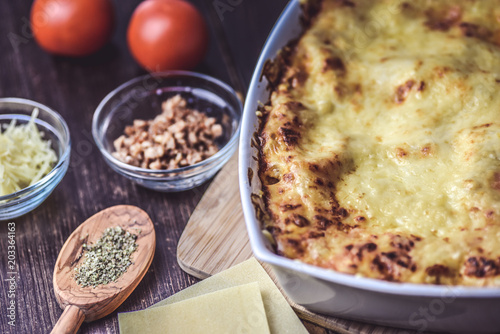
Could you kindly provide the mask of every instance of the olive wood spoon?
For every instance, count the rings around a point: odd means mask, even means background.
[[[147,271],[152,261],[154,255],[156,242],[154,226],[146,212],[134,206],[124,205],[119,205],[104,210],[92,216],[83,223],[72,233],[63,246],[58,256],[54,270],[53,283],[57,302],[64,311],[52,331],[53,334],[64,333],[76,333],[83,321],[89,322],[103,317],[114,311],[131,293],[139,283]],[[106,228],[119,226],[129,232],[138,235],[136,240],[137,248],[131,255],[132,263],[125,272],[119,277],[117,281],[95,287],[83,287],[77,284],[74,278],[74,269],[84,260],[83,251],[83,244],[93,244],[100,239]]]

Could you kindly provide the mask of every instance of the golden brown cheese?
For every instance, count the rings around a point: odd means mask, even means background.
[[[271,218],[267,224],[276,241],[278,253],[290,258],[346,273],[400,282],[487,286],[500,286],[500,1],[466,0],[462,1],[322,0],[318,14],[281,64],[281,75],[264,110],[260,133],[260,177],[262,181],[267,210]]]

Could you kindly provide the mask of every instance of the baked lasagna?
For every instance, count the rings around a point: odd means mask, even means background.
[[[475,0],[452,1],[430,0],[407,1],[379,0],[325,0],[303,2],[305,17],[303,35],[289,44],[265,70],[272,91],[269,102],[260,109],[261,123],[259,131],[259,173],[267,215],[265,227],[272,235],[278,253],[286,257],[344,273],[398,282],[476,286],[500,286],[500,2]]]

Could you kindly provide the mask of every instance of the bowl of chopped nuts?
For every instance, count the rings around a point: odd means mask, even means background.
[[[0,221],[12,219],[25,214],[39,206],[52,192],[66,174],[69,164],[71,144],[69,130],[63,118],[55,111],[39,103],[25,99],[17,98],[0,98]]]
[[[184,191],[199,186],[214,175],[229,159],[237,149],[242,109],[241,103],[233,89],[221,81],[203,74],[183,71],[170,71],[161,73],[150,74],[128,81],[107,95],[96,109],[93,119],[92,129],[93,137],[105,160],[112,169],[140,185],[154,190],[166,192]]]

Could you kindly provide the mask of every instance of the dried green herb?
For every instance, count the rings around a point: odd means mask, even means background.
[[[117,226],[106,229],[100,239],[93,245],[84,244],[83,248],[85,252],[83,262],[80,266],[75,268],[75,280],[81,287],[104,285],[117,281],[120,276],[124,273],[131,264],[131,255],[137,248],[136,240],[137,236]]]

